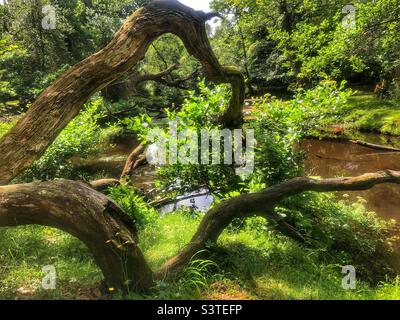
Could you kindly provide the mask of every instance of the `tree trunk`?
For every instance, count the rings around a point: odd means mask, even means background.
[[[240,195],[216,206],[207,213],[201,222],[196,233],[189,244],[179,253],[168,261],[153,274],[139,248],[136,228],[133,222],[114,202],[84,183],[65,180],[0,187],[0,227],[8,227],[33,224],[49,226],[63,230],[82,240],[92,253],[96,262],[103,272],[106,282],[110,287],[123,290],[131,289],[139,291],[148,290],[153,284],[153,280],[167,279],[179,275],[190,262],[193,256],[206,249],[210,243],[215,243],[225,228],[236,218],[245,218],[257,215],[278,222],[278,230],[286,235],[299,241],[304,241],[302,235],[279,216],[274,213],[274,209],[283,199],[308,191],[324,192],[362,190],[370,189],[375,185],[385,183],[400,183],[400,173],[392,170],[366,174],[358,177],[317,180],[306,178],[296,178],[267,189],[258,193]]]
[[[111,187],[114,187],[120,185],[120,184],[119,180],[113,179],[101,179],[99,180],[98,180],[90,182],[90,186],[94,189],[98,191],[104,191]]]
[[[180,37],[190,54],[197,58],[212,81],[216,83],[230,83],[232,87],[232,95],[229,107],[220,119],[230,127],[236,127],[242,124],[243,118],[242,111],[245,93],[244,77],[236,67],[224,67],[220,65],[212,50],[207,36],[205,24],[206,20],[212,18],[216,14],[209,14],[189,8],[174,0],[167,1],[155,1],[141,8],[131,15],[117,33],[112,41],[102,50],[74,66],[65,73],[40,95],[27,112],[0,142],[0,185],[6,184],[39,158],[62,130],[78,113],[85,102],[94,94],[125,74],[142,59],[152,42],[165,33],[171,33]]]
[[[128,216],[111,200],[104,195],[97,192],[88,185],[81,182],[76,182],[65,180],[57,180],[50,182],[4,186],[0,188],[0,227],[7,227],[36,224],[57,228],[69,233],[84,242],[93,255],[95,261],[102,271],[108,286],[118,289],[126,289],[128,285],[135,290],[146,290],[152,285],[153,274],[137,244],[138,240],[137,231],[133,220]]]

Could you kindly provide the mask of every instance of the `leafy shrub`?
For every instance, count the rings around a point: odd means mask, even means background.
[[[392,236],[396,221],[388,221],[378,218],[375,213],[365,211],[364,200],[360,198],[358,202],[351,204],[343,200],[339,200],[333,193],[324,193],[320,194],[309,192],[288,199],[281,203],[277,209],[280,214],[287,217],[288,221],[305,235],[310,246],[320,251],[320,256],[328,262],[343,265],[349,264],[355,266],[359,275],[365,279],[374,282],[383,280],[386,275],[393,274],[392,264],[390,263],[393,252],[393,246],[396,239]]]
[[[292,101],[270,100],[268,95],[257,107],[254,112],[256,120],[248,122],[243,129],[254,129],[257,145],[255,155],[255,172],[243,180],[235,174],[232,166],[222,164],[218,165],[178,164],[169,165],[158,169],[160,177],[159,187],[165,190],[176,189],[181,193],[206,186],[215,195],[220,196],[237,191],[241,193],[251,191],[250,185],[269,186],[301,174],[301,163],[304,155],[295,148],[303,138],[321,126],[340,110],[339,106],[345,103],[352,91],[344,89],[345,81],[339,85],[333,81],[323,81],[316,88],[306,91],[300,89]],[[204,82],[199,82],[200,93],[191,92],[180,111],[167,112],[169,121],[177,123],[177,131],[190,130],[200,133],[201,129],[220,129],[221,125],[216,120],[218,116],[227,106],[229,92],[225,86],[221,86],[214,89],[207,88]],[[145,140],[147,131],[156,127],[162,130],[165,138],[169,140],[169,128],[156,124],[147,116],[142,116],[124,120],[124,124],[139,133],[140,138]],[[178,141],[179,146],[187,141]],[[221,160],[224,153],[221,149]]]
[[[87,104],[75,119],[69,123],[39,160],[35,161],[31,167],[21,175],[20,179],[27,181],[31,181],[36,179],[41,180],[51,180],[55,178],[76,178],[79,173],[75,172],[69,160],[72,156],[77,155],[84,157],[95,151],[101,135],[100,133],[101,129],[97,122],[105,115],[98,111],[103,99],[99,98]]]
[[[301,166],[304,155],[297,147],[304,138],[315,133],[319,127],[323,126],[339,112],[340,106],[346,103],[348,97],[352,94],[351,90],[344,89],[345,81],[339,87],[335,81],[323,81],[315,88],[307,91],[299,90],[294,99],[289,101],[274,100],[270,101],[268,95],[254,110],[255,120],[249,123],[248,127],[254,129],[257,143],[255,166],[255,171],[251,179],[264,183],[267,187],[302,174]]]
[[[145,102],[152,104],[147,100],[143,98],[143,103],[139,103],[135,101],[131,100],[120,100],[117,102],[111,102],[106,100],[104,101],[102,111],[109,115],[109,120],[112,121],[116,122],[118,121],[118,117],[113,117],[112,113],[113,114],[117,114],[121,112],[125,112],[129,109],[129,114],[133,116],[146,113],[146,110],[144,106]]]
[[[245,124],[245,129],[254,129],[257,142],[255,153],[255,171],[243,181],[237,176],[226,174],[223,170],[228,166],[172,165],[158,169],[159,173],[164,180],[159,186],[174,188],[179,180],[179,186],[188,189],[206,185],[217,195],[216,202],[236,196],[243,193],[256,192],[267,187],[302,174],[302,161],[305,155],[297,148],[300,142],[319,127],[324,125],[340,112],[340,106],[345,103],[352,91],[344,89],[344,82],[339,87],[334,81],[325,81],[312,90],[298,92],[292,101],[270,101],[266,98],[254,109],[255,119]],[[278,206],[277,212],[286,216],[289,222],[308,238],[308,245],[323,263],[343,265],[350,264],[355,265],[361,276],[372,281],[381,280],[384,275],[391,273],[391,266],[388,261],[391,254],[390,239],[391,224],[379,219],[373,214],[367,213],[360,203],[350,205],[338,200],[331,194],[306,193],[286,200]],[[190,96],[180,112],[169,113],[169,120],[177,120],[178,129],[190,128],[197,131],[203,128],[219,128],[214,120],[221,111],[227,96],[223,90],[210,90],[203,86],[200,97]],[[146,116],[131,120],[131,126],[144,135],[148,129],[155,126]],[[242,230],[248,223],[239,218],[228,228],[229,232]],[[253,226],[257,229],[275,232],[275,224],[269,221],[267,225],[258,222]],[[167,138],[168,130],[159,125]],[[236,179],[232,184],[232,176]]]
[[[25,58],[27,53],[17,42],[13,40],[11,36],[6,33],[2,33],[0,36],[0,102],[5,102],[16,97],[18,90],[22,91],[22,85],[20,80],[18,79],[16,70],[21,70],[21,61]]]
[[[209,190],[215,194],[227,192],[238,187],[240,180],[234,173],[231,166],[222,164],[218,165],[184,164],[178,163],[158,168],[159,179],[158,184],[159,188],[165,190],[178,190],[180,194],[206,185]],[[201,129],[217,129],[221,127],[216,120],[219,114],[226,108],[228,101],[228,91],[226,86],[220,86],[213,89],[207,88],[204,81],[199,83],[199,87],[200,93],[190,92],[190,96],[186,100],[180,111],[167,111],[168,121],[176,123],[178,132],[182,132],[186,130],[197,132],[199,137]],[[165,137],[168,142],[170,137],[169,129],[162,125],[154,123],[150,117],[144,115],[124,120],[124,124],[138,133],[139,137],[144,141],[149,130],[155,128],[162,130]],[[178,146],[188,142],[179,139]],[[223,151],[221,147],[221,159],[223,159]],[[153,143],[153,141],[147,141],[146,142]]]
[[[118,203],[121,207],[137,224],[141,228],[153,223],[157,220],[158,214],[156,210],[147,204],[147,202],[140,196],[130,187],[125,185],[109,188],[109,196]]]

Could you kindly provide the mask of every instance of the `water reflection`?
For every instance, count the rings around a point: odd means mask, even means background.
[[[169,213],[174,211],[182,207],[188,207],[192,209],[192,210],[205,211],[211,206],[213,199],[212,195],[206,189],[202,189],[197,191],[189,193],[183,196],[180,196],[172,203],[167,204],[160,209],[161,213]]]
[[[310,154],[305,164],[305,172],[311,176],[319,176],[325,178],[335,177],[354,176],[370,172],[389,169],[392,170],[400,170],[400,153],[375,150],[345,141],[325,140],[307,140],[302,144],[302,148]],[[367,201],[366,206],[369,210],[374,211],[380,216],[386,218],[400,218],[400,186],[395,184],[385,184],[376,186],[372,190],[363,191],[345,192],[350,196],[350,200],[355,201],[359,195]],[[346,193],[338,193],[339,197]]]
[[[301,146],[309,155],[308,159],[305,164],[305,173],[310,176],[319,176],[325,178],[351,176],[388,169],[400,171],[400,153],[375,150],[345,141],[329,140],[321,140],[308,139]],[[114,146],[98,155],[86,159],[72,158],[75,167],[82,169],[94,174],[101,172],[105,177],[118,178],[129,154],[138,143],[132,136],[116,142]],[[400,186],[393,184],[378,185],[367,191],[345,192],[350,195],[349,200],[354,201],[360,196],[367,200],[367,208],[378,213],[383,218],[400,218]],[[213,199],[210,195],[204,195],[205,190],[200,190],[181,197],[177,203],[172,203],[163,209],[163,212],[169,212],[182,206],[196,207],[200,210],[208,209]],[[153,167],[147,166],[136,171],[133,180],[136,188],[147,193],[154,189],[154,183],[156,176]],[[389,144],[400,147],[400,139],[381,135],[369,134],[357,138],[371,143],[384,144]],[[339,198],[345,193],[338,193]]]

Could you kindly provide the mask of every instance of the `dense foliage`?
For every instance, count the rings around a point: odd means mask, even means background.
[[[192,237],[204,214],[193,207],[165,214],[155,204],[201,190],[213,196],[211,207],[239,195],[257,192],[292,178],[305,175],[304,162],[308,156],[301,146],[307,137],[358,135],[360,130],[400,135],[400,114],[398,108],[400,93],[400,0],[357,1],[351,6],[345,0],[211,0],[211,7],[225,18],[208,29],[213,48],[222,64],[239,66],[246,78],[247,107],[241,137],[244,145],[249,131],[254,132],[254,170],[248,175],[237,174],[239,163],[225,164],[224,140],[217,131],[225,129],[217,119],[227,107],[231,91],[227,85],[214,86],[202,73],[198,63],[186,50],[182,42],[174,35],[164,35],[154,42],[143,59],[120,79],[94,95],[39,159],[16,179],[15,183],[59,179],[90,180],[119,177],[127,157],[137,140],[151,146],[150,151],[157,152],[153,144],[158,140],[166,140],[169,151],[172,124],[178,133],[195,132],[199,143],[194,148],[196,161],[169,163],[156,166],[155,180],[147,190],[138,182],[146,172],[138,170],[132,179],[123,180],[121,185],[103,191],[112,199],[137,223],[140,235],[140,246],[152,267],[158,267],[185,246]],[[195,256],[177,281],[159,281],[146,298],[170,299],[197,298],[322,298],[391,298],[400,296],[399,283],[393,263],[396,222],[382,219],[366,209],[365,200],[350,201],[347,195],[307,193],[282,200],[275,212],[305,237],[302,245],[282,234],[276,221],[260,218],[236,219],[225,231],[217,244],[208,246],[210,255],[207,261]],[[0,6],[0,139],[20,119],[40,93],[71,66],[104,47],[129,15],[149,0],[51,0],[56,12],[56,29],[46,30],[42,26],[44,0],[13,0]],[[102,279],[86,248],[76,239],[53,229],[30,227],[0,230],[0,293],[0,297],[13,298],[40,275],[40,268],[43,263],[56,264],[62,287],[78,292],[82,286],[96,287]],[[208,157],[220,156],[220,163],[202,164],[200,136],[205,130],[219,138],[220,151]],[[355,265],[359,279],[357,290],[345,292],[341,287],[342,265]],[[85,161],[88,157],[107,164],[94,172],[77,167],[75,160]],[[134,76],[159,73],[174,67],[161,81],[133,82]],[[71,297],[65,292],[51,293],[38,289],[32,295],[47,298]],[[190,143],[190,135],[178,135],[177,144],[179,148]],[[378,82],[382,83],[379,99],[371,92]],[[147,136],[153,129],[158,133],[155,140]],[[130,293],[129,298],[139,298],[135,293]]]
[[[99,110],[103,99],[98,98],[87,104],[77,117],[64,129],[40,159],[34,162],[35,163],[18,178],[25,181],[40,180],[44,181],[62,177],[75,178],[79,178],[79,173],[73,167],[70,161],[73,155],[78,155],[84,158],[97,149],[101,138],[101,130],[98,124],[98,120],[105,116]]]
[[[400,4],[398,0],[358,1],[351,5],[347,1],[333,0],[304,1],[296,0],[277,0],[265,2],[253,0],[214,0],[212,3],[215,9],[225,13],[229,18],[224,21],[214,40],[221,56],[226,62],[240,64],[247,75],[251,84],[258,86],[288,86],[295,87],[307,85],[315,85],[318,81],[327,77],[339,80],[345,79],[353,82],[374,81],[385,78],[394,85],[393,90],[398,90],[399,78],[399,26]],[[235,49],[224,50],[227,43]]]

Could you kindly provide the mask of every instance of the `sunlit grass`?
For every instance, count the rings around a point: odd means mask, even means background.
[[[391,281],[374,288],[364,282],[358,282],[356,290],[344,290],[341,286],[342,275],[340,266],[326,265],[319,260],[317,252],[303,247],[275,233],[254,228],[251,222],[245,227],[240,229],[231,228],[223,233],[217,247],[211,249],[211,255],[209,259],[217,264],[219,268],[214,268],[201,279],[203,284],[197,294],[193,288],[191,275],[184,275],[176,281],[171,283],[160,282],[148,297],[160,299],[298,299],[400,299],[400,281]],[[43,227],[21,227],[0,230],[0,299],[26,298],[43,299],[96,299],[95,291],[101,284],[101,273],[95,265],[89,252],[80,241],[60,231]],[[191,238],[200,220],[189,216],[188,213],[180,212],[164,216],[155,223],[141,232],[141,247],[152,267],[156,268],[179,251]],[[42,265],[56,265],[58,275],[56,291],[41,290],[40,285],[43,275],[41,271]],[[129,298],[139,298],[134,293]]]
[[[97,267],[94,263],[88,250],[80,241],[60,231],[50,228],[29,226],[0,230],[0,298],[4,299],[25,298],[62,298],[66,299],[76,297],[80,291],[79,287],[97,286],[101,278],[101,274]],[[47,265],[54,265],[57,271],[57,289],[53,291],[46,291],[40,288],[43,276],[42,267]]]
[[[177,253],[188,243],[194,234],[200,220],[191,218],[186,215],[178,213],[165,215],[156,225],[147,228],[141,232],[140,237],[141,237],[140,246],[145,253],[145,255],[153,268],[159,267],[160,266],[171,257]]]
[[[400,102],[391,100],[381,100],[371,93],[370,95],[356,95],[349,98],[348,104],[344,110],[344,121],[349,124],[355,129],[359,130],[383,133],[395,135],[400,135]]]

